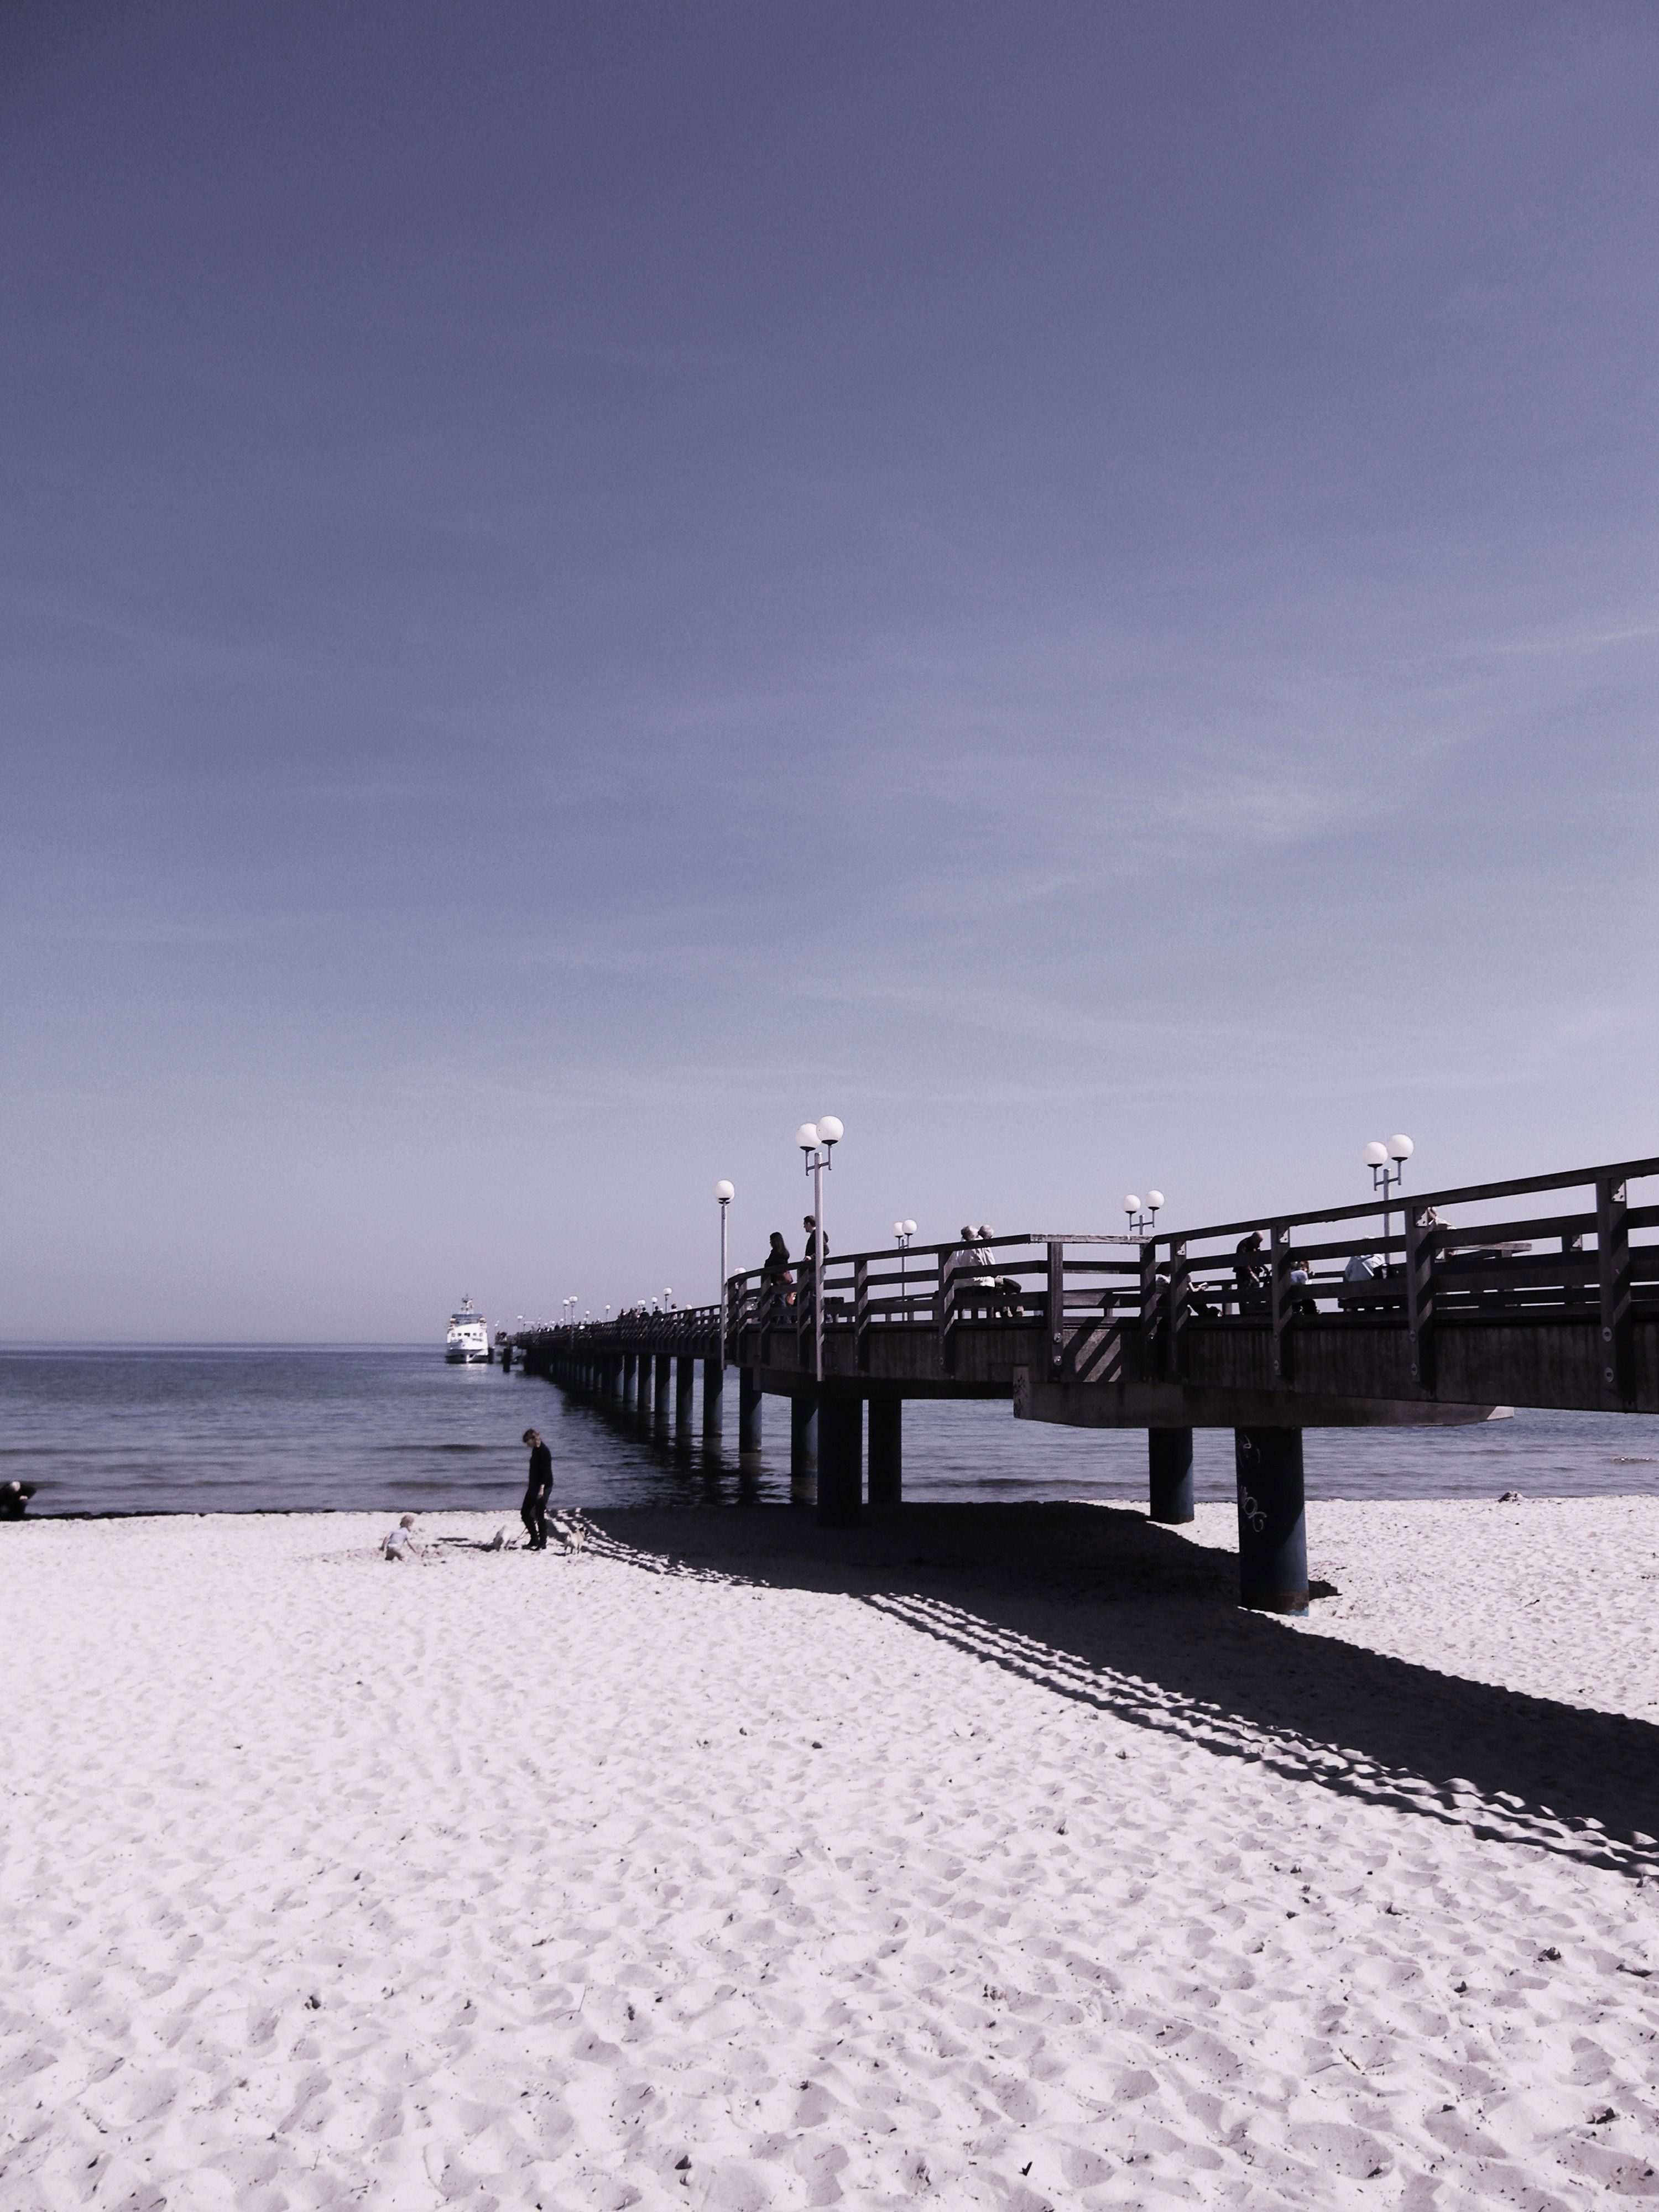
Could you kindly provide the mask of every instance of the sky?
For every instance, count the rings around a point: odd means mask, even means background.
[[[826,1213],[836,1249],[957,1228],[1115,1230],[1126,1192],[1159,1187],[1169,1226],[1363,1198],[1364,1142],[1406,1130],[1419,1189],[1659,1153],[1656,1113],[1659,16],[1649,4],[881,4],[100,5],[11,0],[0,41],[0,1340],[431,1340],[464,1291],[495,1320],[715,1288],[718,1176],[733,1180],[732,1264],[800,1232],[799,1121],[844,1120]]]

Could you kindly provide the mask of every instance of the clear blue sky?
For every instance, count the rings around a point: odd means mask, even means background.
[[[830,1234],[842,1249],[889,1226],[1117,1227],[1122,1192],[1158,1183],[1176,1221],[1362,1196],[1364,1139],[1408,1129],[1419,1187],[1655,1152],[1659,14],[1650,5],[14,5],[0,15],[0,1337],[430,1338],[463,1290],[499,1316],[713,1285],[715,1177],[736,1181],[736,1258],[801,1216],[796,1121],[843,1116]]]

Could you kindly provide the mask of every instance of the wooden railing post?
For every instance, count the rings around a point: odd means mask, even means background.
[[[1166,1369],[1170,1380],[1181,1380],[1186,1373],[1187,1334],[1189,1315],[1189,1273],[1186,1240],[1175,1238],[1170,1243],[1168,1303],[1169,1326]]]
[[[1596,1184],[1601,1341],[1604,1395],[1607,1401],[1627,1408],[1634,1396],[1634,1351],[1631,1260],[1626,1187],[1623,1179],[1601,1178]]]
[[[935,1310],[941,1369],[947,1375],[953,1370],[954,1350],[951,1337],[955,1320],[956,1253],[953,1249],[939,1253],[937,1260],[939,1289]]]
[[[866,1334],[870,1324],[868,1264],[864,1258],[855,1261],[854,1279],[854,1290],[855,1365],[859,1372],[867,1371],[868,1358]]]
[[[1272,1334],[1272,1371],[1278,1380],[1287,1382],[1292,1378],[1293,1340],[1289,1333],[1291,1314],[1290,1224],[1280,1221],[1271,1224],[1269,1293]]]
[[[1142,1375],[1150,1378],[1155,1372],[1158,1352],[1158,1333],[1162,1317],[1160,1311],[1160,1286],[1157,1273],[1157,1245],[1151,1242],[1143,1242],[1139,1247],[1139,1318]]]
[[[1413,1202],[1405,1207],[1407,1322],[1411,1341],[1411,1377],[1426,1395],[1433,1395],[1437,1387],[1435,1367],[1435,1272],[1440,1232],[1425,1219],[1431,1209]]]
[[[1047,1273],[1045,1324],[1048,1341],[1047,1370],[1051,1380],[1059,1380],[1062,1371],[1065,1346],[1065,1310],[1064,1243],[1051,1240],[1046,1244]]]

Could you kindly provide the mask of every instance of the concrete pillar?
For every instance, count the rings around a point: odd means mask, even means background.
[[[633,1404],[637,1401],[638,1361],[635,1353],[625,1352],[622,1355],[623,1381],[621,1395],[624,1404]]]
[[[636,1403],[638,1413],[643,1417],[650,1417],[653,1408],[653,1388],[654,1362],[653,1355],[642,1352],[637,1356]]]
[[[688,1438],[693,1424],[696,1362],[691,1355],[681,1354],[677,1360],[675,1401],[675,1425],[677,1436]]]
[[[791,1397],[791,1504],[811,1504],[816,1501],[818,1468],[818,1407],[815,1392]]]
[[[1190,1428],[1148,1430],[1151,1520],[1165,1524],[1187,1524],[1194,1519],[1193,1470],[1194,1434]]]
[[[899,1505],[902,1498],[902,1457],[903,1401],[899,1397],[882,1398],[872,1397],[869,1402],[868,1453],[868,1500],[872,1505]]]
[[[826,1397],[819,1409],[819,1469],[817,1483],[817,1518],[820,1527],[856,1528],[861,1518],[863,1433],[863,1402],[858,1398]]]
[[[1241,1604],[1249,1608],[1305,1614],[1310,1602],[1305,1532],[1303,1437],[1301,1429],[1275,1427],[1235,1431],[1239,1540]]]
[[[614,1401],[622,1402],[626,1396],[626,1363],[623,1355],[617,1353],[611,1357],[611,1395]]]
[[[660,1353],[655,1356],[655,1418],[659,1425],[666,1425],[670,1418],[671,1407],[670,1404],[672,1380],[672,1355]]]
[[[762,1397],[757,1370],[744,1367],[739,1369],[739,1449],[741,1452],[757,1451],[762,1448],[763,1434]]]
[[[718,1357],[703,1361],[703,1388],[702,1435],[706,1443],[720,1443],[723,1431],[723,1367]]]

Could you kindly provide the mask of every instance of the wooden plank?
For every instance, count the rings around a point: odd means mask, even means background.
[[[1170,1243],[1164,1366],[1170,1380],[1178,1380],[1186,1373],[1188,1324],[1191,1319],[1191,1284],[1185,1240],[1173,1239]]]
[[[1291,1381],[1293,1346],[1290,1333],[1291,1306],[1290,1223],[1280,1219],[1271,1225],[1269,1302],[1273,1342],[1272,1365],[1274,1376],[1283,1382]]]
[[[1605,1397],[1608,1404],[1628,1409],[1635,1395],[1630,1244],[1626,1182],[1617,1173],[1598,1180],[1596,1224],[1601,1334]]]
[[[1436,1276],[1439,1232],[1426,1223],[1428,1206],[1414,1202],[1406,1206],[1407,1285],[1407,1325],[1412,1339],[1411,1377],[1427,1395],[1432,1395],[1435,1389],[1435,1343]]]

